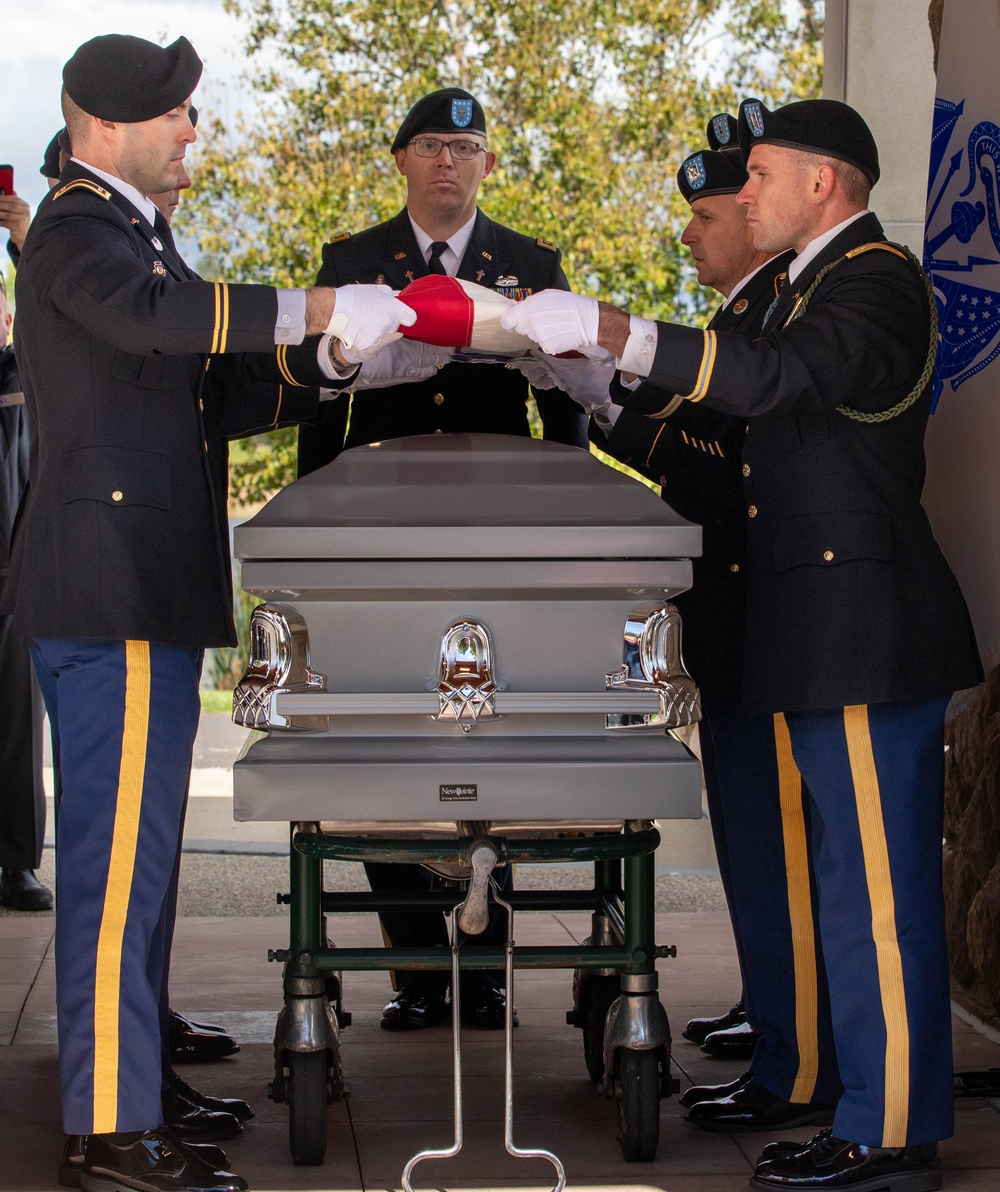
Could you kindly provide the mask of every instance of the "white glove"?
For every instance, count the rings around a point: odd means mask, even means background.
[[[519,371],[527,380],[533,389],[541,391],[558,388],[558,382],[548,367],[546,362],[548,358],[538,356],[538,349],[533,349],[530,353],[512,360],[504,366],[508,369]]]
[[[385,285],[353,284],[336,288],[335,308],[325,332],[339,340],[341,353],[344,359],[355,364],[374,357],[384,345],[402,337],[398,327],[412,325],[417,319],[417,312],[399,300],[392,289]]]
[[[428,379],[453,359],[454,349],[435,346],[412,340],[402,338],[397,341],[389,343],[379,351],[377,355],[364,361],[358,374],[350,386],[355,391],[379,388]]]
[[[545,290],[512,305],[501,317],[501,325],[506,330],[515,332],[537,342],[545,353],[553,355],[598,345],[599,304],[596,299],[558,290]]]
[[[609,390],[616,372],[616,358],[602,349],[599,357],[588,356],[570,359],[545,357],[545,365],[557,388],[565,392],[591,416],[608,407],[611,401]]]

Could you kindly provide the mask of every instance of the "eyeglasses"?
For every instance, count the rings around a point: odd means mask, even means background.
[[[413,148],[416,155],[426,158],[437,158],[444,147],[447,147],[454,161],[470,161],[474,159],[479,151],[487,152],[484,146],[475,142],[462,140],[444,141],[439,138],[429,137],[417,137],[409,142],[409,146]]]

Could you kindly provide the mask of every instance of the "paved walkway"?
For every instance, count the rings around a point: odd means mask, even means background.
[[[176,1008],[228,1025],[244,1044],[239,1055],[215,1065],[184,1068],[183,1075],[203,1090],[247,1098],[258,1111],[242,1137],[228,1146],[232,1164],[258,1192],[310,1189],[350,1192],[398,1189],[405,1161],[421,1147],[451,1144],[451,1036],[446,1026],[404,1036],[385,1034],[376,1023],[389,989],[383,974],[347,974],[345,996],[355,1022],[343,1035],[343,1065],[352,1096],[329,1109],[330,1145],[322,1168],[295,1168],[288,1157],[286,1111],[263,1096],[272,1061],[269,1043],[280,998],[280,971],[266,960],[267,947],[282,946],[285,925],[274,918],[197,918],[179,921],[171,996]],[[701,1132],[685,1124],[675,1098],[662,1103],[660,1151],[654,1164],[624,1164],[615,1137],[615,1110],[586,1079],[580,1033],[564,1023],[571,996],[569,973],[517,973],[515,998],[522,1024],[515,1033],[515,1142],[553,1149],[565,1162],[570,1190],[621,1189],[631,1192],[744,1192],[756,1154],[771,1135],[734,1136]],[[58,1113],[51,919],[19,914],[0,922],[0,1191],[58,1192],[55,1170],[61,1140]],[[502,1038],[492,1033],[465,1033],[465,1147],[455,1160],[418,1166],[414,1185],[419,1189],[551,1188],[547,1164],[511,1159],[502,1148]],[[675,1032],[690,1014],[726,1010],[738,986],[737,967],[725,914],[699,911],[658,915],[657,941],[678,945],[678,958],[661,962],[661,992]],[[959,1102],[956,1136],[942,1146],[947,1188],[965,1192],[996,1192],[1000,1185],[1000,1103]],[[518,944],[568,943],[587,934],[589,919],[581,914],[524,914],[515,925]],[[677,1040],[672,1061],[681,1084],[729,1081],[740,1068],[707,1058],[692,1044]],[[1000,1066],[1000,1046],[955,1020],[955,1055],[958,1068]],[[370,916],[343,916],[333,922],[333,938],[343,946],[377,943],[377,926]],[[808,1138],[812,1131],[805,1127],[782,1136]]]

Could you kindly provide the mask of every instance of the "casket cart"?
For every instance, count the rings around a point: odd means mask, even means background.
[[[569,1022],[582,1029],[588,1074],[619,1102],[619,1131],[625,1159],[652,1159],[659,1139],[659,1098],[671,1095],[669,1027],[657,993],[656,960],[676,952],[653,941],[655,819],[701,817],[701,768],[671,729],[698,719],[698,693],[681,660],[680,619],[669,598],[691,586],[690,556],[700,553],[700,529],[678,517],[649,490],[579,449],[528,439],[483,434],[406,438],[357,448],[290,486],[234,533],[245,589],[266,601],[253,614],[249,667],[234,696],[234,719],[253,731],[234,769],[236,819],[290,821],[290,945],[269,955],[284,964],[284,1005],[276,1026],[274,1099],[290,1104],[290,1146],[296,1163],[321,1163],[326,1144],[326,1105],[345,1096],[338,1041],[344,971],[452,968],[456,1114],[456,1147],[414,1156],[403,1177],[422,1156],[455,1154],[461,1143],[461,1084],[457,972],[474,969],[558,968],[575,969]],[[514,910],[589,910],[593,927],[584,947],[514,947],[511,926],[506,949],[467,942],[446,949],[338,948],[327,941],[326,913],[444,909],[470,935],[483,930],[490,904]],[[444,876],[426,895],[323,890],[322,859],[422,863]],[[592,861],[595,879],[590,890],[516,891],[501,899],[491,875],[502,864]],[[507,1024],[507,1146],[518,1154],[511,1137],[511,1024]]]

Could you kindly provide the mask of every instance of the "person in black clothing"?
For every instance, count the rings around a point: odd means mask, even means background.
[[[356,282],[384,282],[398,290],[427,273],[449,274],[516,298],[550,287],[568,289],[556,245],[525,236],[489,219],[476,205],[480,184],[491,172],[497,157],[488,149],[486,118],[479,101],[461,88],[448,88],[423,97],[408,113],[390,146],[398,169],[407,182],[406,207],[392,219],[354,235],[337,235],[325,247],[316,285],[335,286]],[[524,375],[499,363],[451,363],[449,353],[401,340],[372,365],[383,373],[385,361],[398,360],[396,377],[407,382],[391,384],[380,374],[377,388],[355,388],[349,414],[341,399],[324,409],[321,425],[302,426],[299,433],[299,475],[330,462],[342,448],[409,435],[484,432],[527,436],[529,384]],[[410,1030],[432,1025],[448,1015],[446,972],[409,972],[382,1016],[381,1025],[387,1030]],[[504,995],[498,974],[470,973],[462,981],[462,1018],[467,1025],[501,1030],[504,1023]],[[586,448],[586,419],[563,391],[550,389],[536,392],[545,437]],[[382,914],[383,930],[394,946],[447,946],[448,934],[442,914]],[[419,866],[366,864],[373,890],[425,890],[432,878]],[[505,939],[504,916],[492,915],[483,941],[501,945]],[[358,379],[363,385],[371,366],[363,364]]]
[[[21,911],[42,911],[52,909],[52,892],[37,879],[34,872],[40,864],[44,839],[46,809],[42,770],[42,738],[45,716],[40,692],[33,676],[29,652],[15,633],[11,616],[0,616],[0,867],[0,904]],[[27,484],[29,439],[28,419],[12,343],[8,344],[12,318],[8,311],[6,290],[0,275],[0,591],[2,595],[9,562],[10,541],[16,514]],[[12,247],[21,247],[13,240],[21,228],[12,228]]]
[[[782,824],[806,802],[811,822],[803,850],[749,820],[745,846],[759,858],[785,848],[790,878],[802,891],[814,880],[819,898],[818,938],[828,981],[831,1022],[818,1070],[807,1071],[785,1056],[786,1080],[794,1075],[793,1104],[807,1104],[820,1083],[842,1083],[832,1125],[805,1146],[767,1147],[751,1181],[756,1189],[939,1188],[937,1141],[953,1133],[950,993],[941,877],[945,710],[953,692],[980,683],[982,672],[968,611],[919,501],[925,473],[923,446],[937,343],[935,299],[918,261],[888,240],[866,203],[880,172],[872,133],[855,109],[833,100],[798,101],[772,113],[756,98],[741,103],[738,131],[750,178],[739,197],[759,251],[794,250],[785,284],[766,314],[760,338],[653,322],[575,295],[541,294],[503,315],[503,323],[555,353],[599,344],[648,382],[621,400],[640,413],[662,421],[692,407],[748,420],[742,464],[747,523],[747,629],[743,693],[747,711],[774,721]],[[710,1129],[768,1128],[778,1088],[754,1075],[726,1096],[691,1108]],[[737,889],[737,916],[767,921],[755,887]]]

